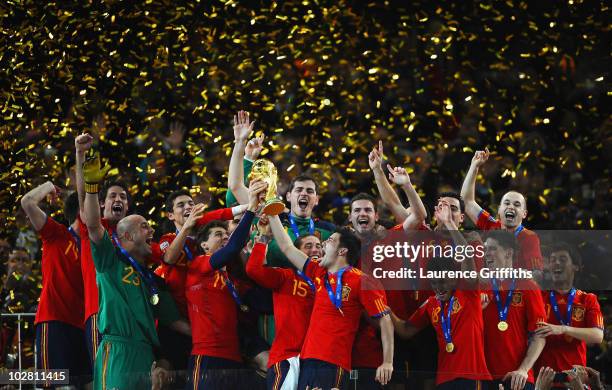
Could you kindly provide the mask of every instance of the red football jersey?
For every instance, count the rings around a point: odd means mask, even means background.
[[[409,319],[409,323],[420,329],[431,323],[436,331],[439,346],[438,359],[438,369],[436,380],[437,385],[459,378],[477,380],[492,380],[486,364],[483,341],[484,337],[484,330],[480,294],[480,290],[455,290],[454,297],[455,297],[451,314],[451,333],[454,351],[450,353],[445,351],[446,343],[444,338],[440,320],[440,306],[435,296],[431,296]],[[444,309],[444,315],[446,315],[449,302],[445,302]]]
[[[325,268],[312,261],[307,261],[304,267],[304,273],[317,284],[313,311],[301,354],[302,359],[312,358],[327,362],[347,370],[351,370],[351,354],[355,336],[359,327],[360,317],[363,310],[373,317],[378,318],[388,313],[386,299],[384,291],[374,289],[372,280],[356,268],[350,268],[345,271],[342,277],[342,306],[340,312],[332,302],[324,285],[327,274],[332,291],[336,292],[337,273],[328,274]]]
[[[98,313],[99,306],[98,297],[98,290],[96,282],[96,273],[91,252],[91,243],[88,234],[88,230],[86,224],[78,216],[80,229],[79,234],[81,238],[81,269],[83,281],[84,295],[84,315],[83,324],[91,315]],[[101,223],[111,237],[115,229],[115,225],[111,226],[107,219],[102,218]]]
[[[519,246],[519,250],[517,268],[521,268],[533,270],[540,270],[543,268],[541,251],[539,238],[536,233],[524,227],[518,234],[517,241]],[[493,217],[490,213],[483,209],[482,209],[478,217],[476,225],[479,230],[492,230],[501,229],[501,222]]]
[[[177,262],[171,265],[167,264],[162,261],[159,267],[155,271],[156,274],[164,279],[176,303],[177,307],[183,316],[187,316],[187,301],[185,295],[185,284],[187,275],[188,263],[188,257],[183,249]],[[176,233],[167,233],[160,238],[159,246],[163,257],[168,248],[176,237]],[[188,237],[185,242],[194,258],[197,253],[197,244],[192,238]]]
[[[176,303],[178,308],[182,315],[187,316],[187,302],[185,296],[185,284],[189,260],[186,252],[184,248],[175,264],[166,264],[163,260],[164,255],[176,237],[176,233],[166,233],[160,239],[158,246],[160,253],[159,267],[154,272],[159,276],[164,278]],[[231,207],[208,212],[198,219],[196,226],[202,226],[214,220],[220,219],[225,220],[233,219],[233,215]],[[198,253],[197,244],[193,238],[187,237],[185,243],[191,253],[192,259],[196,257]]]
[[[586,342],[564,335],[555,335],[546,337],[546,344],[543,351],[534,367],[537,371],[541,366],[547,366],[552,368],[557,372],[565,370],[572,369],[574,365],[586,366]],[[595,327],[603,330],[603,318],[596,295],[577,290],[573,302],[570,326],[581,328],[590,328]],[[546,321],[551,324],[560,325],[560,324],[552,308],[550,300],[550,291],[541,291],[545,307]],[[562,318],[566,316],[568,294],[564,294],[556,293],[557,304]]]
[[[78,253],[80,249],[77,242],[68,229],[68,228],[47,216],[47,221],[39,233],[42,240],[42,289],[35,319],[35,324],[46,321],[61,321],[83,329],[84,304],[83,299],[83,281],[81,273],[81,267]]]
[[[314,302],[314,294],[306,281],[297,274],[295,270],[275,267],[265,267],[264,262],[266,255],[267,245],[260,243],[255,243],[246,266],[246,272],[251,279],[261,286],[273,290],[273,303],[275,328],[276,334],[269,353],[268,367],[287,359],[299,355],[306,335]]]
[[[378,333],[378,330],[370,324],[364,318],[360,318],[359,328],[358,328],[351,354],[352,356],[351,363],[353,368],[377,368],[383,363],[383,352],[381,339]]]
[[[237,305],[232,296],[226,282],[228,278],[227,273],[221,270],[214,270],[211,265],[209,255],[200,255],[189,263],[186,279],[186,295],[189,318],[191,323],[193,348],[192,355],[202,355],[222,358],[241,362],[237,327],[238,323],[237,314]],[[234,282],[235,288],[240,287]]]
[[[501,379],[509,372],[518,369],[526,354],[528,347],[528,340],[531,332],[535,331],[538,322],[545,320],[544,305],[539,288],[532,281],[517,281],[510,303],[506,320],[508,327],[506,331],[498,330],[499,315],[495,297],[490,284],[486,286],[489,303],[483,311],[485,342],[485,353],[488,367],[493,379]],[[500,292],[502,307],[504,307],[511,281],[506,279],[502,284]],[[533,383],[534,379],[533,369],[528,371],[528,382]]]

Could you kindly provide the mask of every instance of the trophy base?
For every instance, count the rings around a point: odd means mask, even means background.
[[[280,200],[278,199],[271,199],[267,201],[266,202],[262,211],[267,215],[273,216],[278,215],[284,211],[285,207],[284,203]]]

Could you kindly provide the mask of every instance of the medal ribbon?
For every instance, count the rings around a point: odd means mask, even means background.
[[[291,214],[288,214],[288,218],[290,223],[290,226],[296,237],[296,238],[300,237],[299,229],[298,228],[294,218]],[[314,235],[315,231],[315,227],[314,222],[312,218],[310,218],[309,223],[309,233],[310,235]]]
[[[192,261],[193,259],[193,255],[190,250],[187,244],[187,238],[184,244],[183,249],[185,252],[186,256],[189,261]],[[177,230],[176,228],[176,234],[178,237],[179,232],[178,228]]]
[[[440,313],[440,317],[441,325],[444,337],[447,344],[452,343],[451,326],[451,315],[455,297],[451,296],[448,307],[446,318],[444,312],[444,304],[439,299],[438,302],[441,308]]]
[[[234,300],[239,307],[242,308],[244,304],[243,303],[233,283],[230,279],[226,271],[220,271],[224,277],[227,286]]]
[[[494,277],[491,282],[493,287],[494,297],[497,305],[498,311],[499,320],[505,322],[509,311],[509,306],[512,299],[513,292],[515,288],[516,281],[513,277],[510,288],[507,293],[506,299],[502,308],[501,296],[500,291],[497,285],[497,281]]]
[[[314,284],[312,280],[303,272],[299,270],[296,270],[296,274],[306,282],[314,294],[316,291],[315,285]]]
[[[573,304],[574,299],[576,294],[576,290],[573,286],[568,295],[566,315],[566,319],[565,320],[561,318],[561,315],[557,301],[555,291],[553,290],[550,291],[550,300],[552,308],[556,317],[561,325],[569,326],[571,323],[571,312]]]
[[[140,275],[142,280],[144,281],[148,288],[152,297],[158,295],[159,291],[157,285],[151,272],[147,270],[145,271],[139,263],[122,247],[115,232],[113,234],[113,240],[115,244],[119,249],[124,257],[128,260],[130,264],[136,271]]]
[[[77,246],[77,250],[80,257],[81,247],[81,242],[80,238],[72,227],[71,225],[69,228],[68,226],[68,230],[73,237],[75,241]]]
[[[524,229],[524,227],[522,224],[520,225],[515,229],[514,233],[515,237],[518,237],[519,233]]]
[[[342,305],[342,278],[343,274],[346,270],[350,269],[350,266],[346,266],[337,272],[337,282],[335,294],[332,290],[331,285],[329,281],[328,275],[326,272],[325,279],[325,286],[329,297],[332,303],[337,309],[341,311]]]

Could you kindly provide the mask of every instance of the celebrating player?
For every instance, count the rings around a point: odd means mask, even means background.
[[[189,315],[193,330],[192,336],[193,346],[189,364],[188,388],[199,389],[221,386],[231,387],[235,385],[231,378],[225,378],[216,371],[234,368],[241,368],[241,358],[239,349],[237,307],[243,310],[249,310],[241,299],[239,291],[240,286],[229,278],[226,266],[238,257],[247,241],[252,221],[266,187],[265,182],[254,181],[250,184],[248,207],[239,224],[228,240],[227,226],[223,222],[217,221],[210,222],[198,233],[197,242],[204,253],[189,263],[186,281],[186,293]]]
[[[323,258],[317,263],[293,246],[291,238],[283,228],[278,216],[270,217],[270,226],[280,248],[298,270],[302,271],[311,280],[320,280],[315,296],[314,308],[304,344],[301,351],[300,374],[298,388],[315,387],[329,388],[336,387],[341,389],[346,388],[348,379],[347,373],[351,368],[351,352],[361,313],[365,309],[370,316],[378,319],[382,338],[384,362],[377,368],[376,379],[384,385],[389,381],[393,370],[393,330],[384,295],[373,287],[367,276],[351,265],[357,262],[360,251],[360,240],[346,228],[334,233],[325,241]]]
[[[102,225],[98,200],[99,185],[110,167],[101,168],[99,156],[84,162],[82,170],[86,193],[84,209],[100,298],[98,326],[102,339],[95,363],[94,376],[94,389],[119,388],[139,388],[150,385],[150,370],[155,359],[154,348],[160,346],[155,326],[155,316],[161,323],[189,334],[189,325],[182,320],[169,293],[163,290],[160,279],[156,279],[146,267],[146,261],[150,258],[152,251],[151,246],[153,231],[146,219],[138,215],[131,215],[120,220],[113,235],[114,246],[107,230]],[[157,362],[161,369],[162,362]]]
[[[603,319],[598,300],[596,295],[579,290],[574,287],[574,279],[581,266],[581,261],[579,255],[573,247],[563,242],[558,242],[551,245],[548,261],[552,276],[553,289],[549,291],[542,291],[542,297],[545,303],[546,319],[536,331],[536,335],[547,338],[546,345],[539,359],[536,364],[536,368],[549,367],[558,372],[571,369],[575,365],[586,366],[586,344],[597,344],[603,341]]]
[[[483,311],[487,365],[494,380],[488,389],[498,389],[501,382],[507,390],[534,389],[534,374],[532,368],[544,347],[545,339],[534,334],[538,323],[545,318],[544,306],[538,286],[532,281],[521,279],[502,280],[493,279],[481,281],[486,284],[481,287],[486,291],[488,304]],[[488,233],[484,244],[485,252],[485,267],[492,269],[511,269],[518,253],[515,235],[504,230],[493,230]]]
[[[524,227],[522,223],[527,214],[527,206],[525,196],[515,191],[508,191],[502,198],[498,207],[498,219],[494,218],[491,214],[478,205],[475,199],[475,186],[479,168],[489,159],[489,150],[476,151],[462,186],[461,195],[465,203],[465,212],[473,223],[481,230],[503,229],[514,233],[517,238],[520,249],[518,259],[517,268],[524,268],[534,270],[542,270],[542,257],[540,249],[540,241],[536,233]]]
[[[258,232],[255,239],[255,243],[246,267],[248,275],[261,286],[273,290],[274,317],[276,334],[271,347],[268,364],[267,383],[268,389],[295,388],[298,382],[299,370],[299,355],[306,335],[314,301],[314,292],[316,288],[314,282],[299,270],[264,266],[267,244],[271,238],[268,216],[262,216],[258,224]],[[311,245],[307,252],[313,254],[316,250],[316,246],[307,241],[302,247]],[[314,236],[306,236],[308,241],[312,239],[319,240]]]
[[[71,193],[65,201],[64,214],[70,224],[68,228],[51,218],[40,208],[39,203],[48,196],[59,196],[58,190],[52,182],[48,181],[26,193],[21,200],[21,205],[35,230],[40,234],[42,241],[42,289],[35,321],[36,331],[37,358],[42,369],[68,369],[71,377],[82,379],[91,378],[91,368],[88,363],[87,354],[83,332],[83,284],[79,256],[80,249],[79,224],[78,217],[79,207],[76,193]],[[78,381],[72,379],[70,384],[79,385]]]

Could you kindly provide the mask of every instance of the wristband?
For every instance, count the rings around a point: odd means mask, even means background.
[[[99,191],[99,183],[85,183],[85,189],[86,193],[95,194],[97,194]]]

